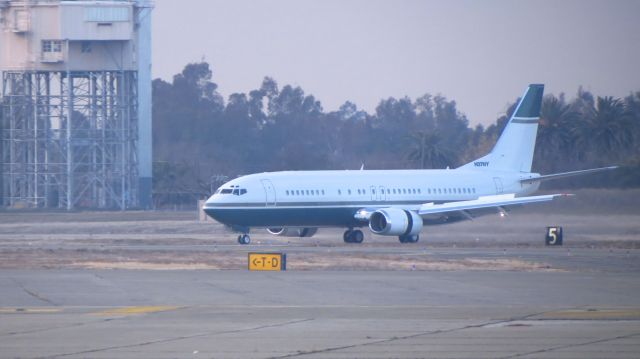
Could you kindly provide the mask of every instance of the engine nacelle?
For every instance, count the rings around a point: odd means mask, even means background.
[[[317,232],[317,228],[309,227],[284,227],[280,228],[267,228],[267,231],[271,234],[278,236],[291,237],[312,237]]]
[[[419,235],[423,225],[423,220],[416,212],[395,208],[378,209],[371,214],[369,221],[369,227],[372,232],[379,235],[400,236],[406,236],[408,235],[415,236]]]

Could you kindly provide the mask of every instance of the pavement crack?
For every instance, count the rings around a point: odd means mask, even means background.
[[[121,320],[126,318],[109,318],[101,320],[97,322],[82,322],[65,325],[49,327],[35,329],[31,330],[10,332],[4,334],[0,334],[0,337],[4,337],[18,335],[31,334],[45,332],[53,330],[65,329],[91,325],[108,322],[116,320]]]
[[[569,344],[556,346],[524,353],[519,353],[512,355],[499,358],[500,359],[507,359],[518,358],[536,354],[546,353],[561,349],[574,348],[587,345],[594,344],[602,343],[615,340],[622,339],[630,338],[640,336],[640,333],[633,333],[631,334],[623,335],[612,337],[594,340],[589,341],[580,343]]]
[[[281,356],[271,357],[267,359],[275,359],[292,358],[310,355],[319,354],[354,348],[363,347],[380,344],[388,343],[400,340],[411,339],[424,336],[449,333],[470,329],[480,328],[488,325],[492,325],[511,322],[512,318],[508,320],[503,320],[487,322],[455,328],[422,332],[404,336],[399,336],[362,343],[327,348],[309,351],[301,351],[294,353]]]
[[[436,330],[424,332],[398,337],[393,337],[369,342],[328,348],[309,351],[301,351],[294,353],[275,357],[271,357],[268,359],[276,359],[291,358],[315,354],[331,352],[340,350],[379,344],[388,343],[395,341],[415,338],[424,336],[449,333],[470,329],[475,329],[493,325],[510,323],[511,322],[525,319],[540,314],[540,312],[502,320],[497,320],[450,329]]]
[[[27,294],[32,297],[37,299],[38,300],[46,303],[53,306],[57,306],[59,305],[54,302],[34,291],[32,291],[27,288],[19,281],[14,278],[11,279]]]
[[[112,350],[141,347],[156,344],[174,342],[194,338],[227,334],[241,333],[246,332],[279,327],[287,326],[314,320],[314,318],[305,318],[307,319],[302,319],[265,325],[247,328],[223,331],[215,331],[175,337],[153,340],[137,343],[99,348],[75,352],[58,354],[47,356],[41,358],[57,358],[75,355],[81,355],[107,351]]]

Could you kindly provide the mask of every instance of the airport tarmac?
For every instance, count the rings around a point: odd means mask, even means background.
[[[0,216],[0,358],[483,358],[640,358],[640,257],[637,215],[616,216],[616,226],[596,215],[513,215],[507,224],[486,220],[441,227],[426,227],[425,241],[405,246],[383,237],[368,237],[364,245],[347,245],[336,239],[340,231],[324,231],[311,239],[287,239],[256,233],[252,246],[240,246],[218,225],[194,223],[192,217],[175,220],[174,215],[158,213],[73,214],[37,214]],[[247,253],[251,251],[279,251],[287,253],[287,272],[247,272]],[[565,247],[545,247],[540,233],[549,222],[565,225]]]
[[[402,271],[292,271],[271,273],[239,271],[195,270],[162,271],[142,270],[2,270],[0,274],[0,345],[2,357],[99,358],[321,358],[637,358],[640,351],[640,277],[638,273],[566,272]]]

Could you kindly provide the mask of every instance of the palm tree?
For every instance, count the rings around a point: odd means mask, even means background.
[[[596,107],[590,107],[584,115],[584,120],[574,127],[574,132],[577,138],[579,145],[584,151],[594,154],[596,158],[619,158],[622,152],[632,144],[633,140],[633,134],[631,130],[632,124],[631,117],[626,109],[622,100],[611,97],[597,97]]]
[[[418,162],[421,168],[441,168],[454,163],[456,157],[451,150],[447,148],[438,132],[417,131],[409,136],[410,145],[407,157],[409,160]]]
[[[567,160],[567,153],[574,153],[575,142],[570,129],[578,114],[573,110],[571,106],[565,103],[562,97],[558,98],[554,96],[546,96],[543,101],[541,109],[540,121],[536,141],[536,158],[542,160],[537,163],[546,164],[542,169],[546,172],[555,170],[556,164]]]

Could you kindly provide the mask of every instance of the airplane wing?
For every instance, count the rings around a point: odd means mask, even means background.
[[[490,209],[494,208],[501,212],[505,212],[505,207],[512,205],[519,205],[531,203],[550,201],[556,197],[565,196],[572,196],[569,194],[558,194],[518,197],[513,194],[503,194],[499,195],[482,196],[474,200],[448,202],[439,204],[430,202],[420,205],[402,206],[401,208],[405,210],[416,212],[425,219],[439,215],[445,214],[449,217],[457,217],[461,219],[474,219],[475,216],[490,213]],[[368,222],[373,212],[381,208],[379,207],[374,207],[370,208],[363,208],[356,212],[354,216],[357,220],[364,222]]]
[[[596,168],[591,169],[574,171],[568,172],[558,173],[533,177],[525,179],[520,180],[520,182],[525,183],[531,183],[539,181],[555,179],[572,176],[592,173],[604,171],[611,170],[618,168],[618,166],[610,166],[606,167]]]
[[[469,211],[487,208],[499,208],[511,205],[517,205],[540,202],[550,201],[559,196],[569,196],[565,194],[556,194],[532,196],[520,197],[515,197],[515,194],[505,194],[501,195],[482,196],[477,199],[473,200],[450,202],[440,204],[430,203],[423,204],[418,210],[418,214],[424,217],[435,214],[440,214],[450,212],[457,212],[470,219],[472,218]]]

